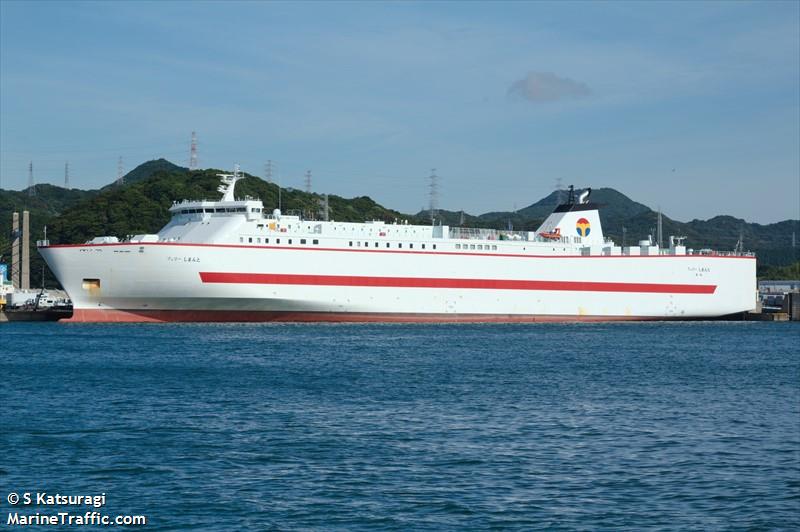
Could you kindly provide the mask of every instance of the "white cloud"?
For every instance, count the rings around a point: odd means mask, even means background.
[[[532,102],[550,102],[565,99],[582,98],[590,95],[592,90],[584,83],[567,78],[560,77],[550,72],[539,72],[531,71],[523,78],[514,82],[508,89],[508,95],[522,98]]]

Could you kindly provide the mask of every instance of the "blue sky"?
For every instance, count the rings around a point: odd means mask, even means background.
[[[304,171],[313,170],[314,190],[347,196],[368,195],[387,206],[411,213],[426,205],[430,168],[440,176],[440,207],[476,213],[523,208],[553,190],[557,179],[580,186],[612,187],[681,221],[726,213],[761,223],[800,217],[800,2],[530,2],[357,3],[175,2],[22,2],[2,0],[0,4],[0,187],[18,189],[26,187],[28,162],[33,160],[36,181],[63,184],[64,162],[69,161],[71,186],[91,189],[115,180],[119,155],[127,169],[156,156],[187,165],[191,130],[198,131],[200,167],[231,168],[236,161],[249,173],[262,174],[265,161],[273,159],[282,184],[302,188]]]

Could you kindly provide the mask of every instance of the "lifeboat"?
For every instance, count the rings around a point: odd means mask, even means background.
[[[555,228],[553,231],[549,232],[540,232],[539,235],[540,236],[546,239],[550,239],[552,240],[561,238],[560,229],[561,228]]]

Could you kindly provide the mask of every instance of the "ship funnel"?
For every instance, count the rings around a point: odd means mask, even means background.
[[[590,196],[591,192],[591,188],[588,188],[582,192],[579,196],[578,201],[579,204],[583,204],[588,203],[588,197]]]

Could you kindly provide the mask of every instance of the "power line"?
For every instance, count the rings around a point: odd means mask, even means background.
[[[265,179],[267,183],[272,183],[273,169],[273,162],[272,160],[268,160],[266,164],[264,166],[264,171]]]
[[[429,212],[432,224],[435,222],[436,217],[438,217],[439,195],[439,190],[438,177],[436,174],[436,169],[433,168],[429,177]]]
[[[117,178],[116,183],[119,187],[120,186],[124,185],[124,178],[123,159],[121,155],[118,159],[117,172]]]
[[[198,166],[197,145],[197,139],[196,132],[192,130],[191,137],[190,151],[189,170],[197,170]]]
[[[35,196],[36,192],[34,180],[33,167],[33,162],[31,161],[29,162],[28,183],[28,192],[29,196]]]

